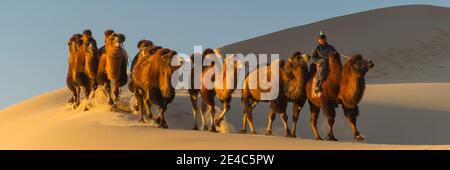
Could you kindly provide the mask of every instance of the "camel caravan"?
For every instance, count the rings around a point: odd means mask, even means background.
[[[139,113],[139,122],[146,123],[153,121],[161,128],[169,128],[164,115],[169,105],[174,100],[177,91],[173,79],[176,72],[180,70],[188,70],[187,89],[191,102],[194,121],[193,130],[199,130],[197,119],[199,111],[202,124],[201,129],[216,133],[231,107],[230,103],[233,98],[233,93],[238,90],[242,92],[240,100],[244,108],[242,112],[243,117],[241,133],[247,133],[247,124],[251,134],[256,134],[252,116],[252,112],[259,102],[268,102],[268,122],[265,134],[272,135],[272,125],[278,113],[283,123],[286,137],[296,137],[297,122],[301,111],[307,101],[310,107],[310,125],[316,140],[322,140],[317,129],[317,120],[321,110],[327,119],[328,129],[327,140],[336,141],[333,131],[336,113],[335,109],[340,105],[348,122],[352,129],[354,139],[360,141],[365,140],[356,127],[356,119],[359,114],[358,104],[362,99],[365,88],[365,75],[374,65],[370,60],[366,60],[359,54],[350,55],[343,64],[341,60],[342,56],[326,41],[326,37],[321,31],[318,37],[318,45],[311,55],[303,54],[299,51],[294,51],[287,61],[278,60],[254,67],[249,67],[252,61],[237,54],[225,54],[221,48],[208,48],[203,51],[195,52],[189,57],[183,57],[174,50],[156,45],[149,40],[143,39],[137,43],[138,52],[132,60],[129,75],[128,72],[129,58],[123,44],[126,39],[123,34],[110,30],[104,32],[104,46],[97,48],[97,44],[90,30],[85,30],[82,34],[76,33],[68,40],[69,54],[69,59],[67,79],[67,87],[73,93],[68,102],[72,109],[79,108],[83,95],[86,100],[95,98],[95,91],[101,89],[107,97],[108,103],[113,108],[120,100],[120,88],[128,83],[128,88],[138,102],[131,108]],[[292,103],[292,128],[289,128],[288,117],[286,112],[289,101]],[[223,111],[216,117],[215,98],[223,104]],[[151,108],[153,104],[158,108],[155,117]],[[210,124],[206,125],[207,113],[209,113]],[[83,106],[84,111],[90,110],[87,106]],[[272,86],[268,86],[264,82],[270,82]],[[200,110],[196,102],[200,101]]]

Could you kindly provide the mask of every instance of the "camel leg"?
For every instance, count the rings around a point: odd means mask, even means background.
[[[223,120],[225,115],[230,109],[230,101],[224,101],[223,104],[223,110],[219,117],[216,121],[216,123],[215,121],[216,126],[220,127],[220,125]]]
[[[120,86],[120,82],[117,80],[116,79],[113,83],[112,93],[113,95],[113,100],[114,104],[118,104],[117,103],[119,99]]]
[[[249,106],[250,108],[248,101],[244,99],[243,102],[244,107],[243,118],[242,123],[242,127],[240,131],[240,133],[247,133],[247,117],[248,113],[247,110],[249,110]]]
[[[301,106],[295,102],[293,104],[293,121],[292,134],[291,132],[292,137],[296,137],[297,131],[296,133],[298,119],[300,114]]]
[[[355,139],[358,141],[363,141],[365,138],[362,136],[357,128],[356,123],[356,118],[359,114],[359,109],[357,105],[355,108],[346,108],[344,105],[343,107],[344,113],[346,118],[352,129],[353,134]]]
[[[286,113],[284,111],[282,114],[281,112],[281,117],[284,125],[285,131],[285,137],[291,137],[291,135],[292,137],[291,132],[288,125],[288,117]]]
[[[246,133],[247,131],[247,123],[249,124],[251,131],[252,134],[256,134],[256,130],[255,132],[252,119],[252,111],[256,106],[257,102],[252,102],[251,104],[248,100],[244,100],[244,107],[243,122],[243,126],[240,132],[242,133]]]
[[[214,120],[215,112],[215,105],[208,105],[208,109],[211,116],[210,115],[210,120],[211,126],[210,124],[209,132],[218,132],[215,125],[215,118]]]
[[[96,87],[95,83],[96,85],[95,79],[90,79],[90,88],[91,90],[90,91],[89,98],[94,98],[95,96],[95,92],[96,88],[95,85]]]
[[[86,86],[84,89],[84,97],[88,100],[90,98],[91,88],[90,86]]]
[[[276,114],[271,110],[270,109],[268,116],[268,121],[269,119],[268,125],[266,131],[266,135],[272,135],[272,129],[273,121],[275,120],[276,116]]]
[[[75,95],[76,97],[76,92],[73,92],[73,96],[68,100],[68,104],[74,104],[76,100],[76,99]]]
[[[256,134],[256,131],[255,131],[253,122],[252,117],[252,111],[248,111],[250,112],[246,112],[248,113],[246,118],[247,118],[248,123],[250,128],[250,133],[252,134]]]
[[[66,82],[67,86],[72,93],[72,97],[69,99],[68,103],[70,104],[74,104],[76,100],[76,90],[74,85],[72,81],[70,76],[68,76],[66,80]]]
[[[90,99],[89,96],[91,92],[91,90],[90,86],[86,86],[84,89],[84,95],[87,101],[88,100]],[[83,111],[87,111],[90,109],[86,106],[88,105],[85,105]]]
[[[144,108],[144,103],[142,95],[140,91],[142,90],[136,90],[135,93],[135,98],[136,98],[139,109],[139,111],[140,115],[139,120],[138,122],[142,123],[146,123],[146,120],[144,116],[145,115],[144,111],[145,112],[143,108]]]
[[[246,133],[247,131],[247,114],[244,110],[243,116],[243,120],[242,127],[240,131],[240,133]]]
[[[194,95],[190,95],[190,99],[192,106],[192,110],[194,118],[194,125],[193,130],[198,130],[197,118],[198,114],[197,101],[197,97],[199,96]]]
[[[200,112],[201,112],[202,128],[202,130],[207,130],[206,122],[205,117],[206,112],[207,108],[206,102],[205,104],[202,100],[201,105]]]
[[[144,102],[147,112],[147,118],[148,120],[152,120],[153,118],[153,116],[151,108],[152,104],[151,104],[150,100],[149,96],[150,97],[148,93],[147,94],[143,102]]]
[[[108,103],[109,105],[113,105],[114,104],[111,94],[111,86],[110,81],[109,81],[105,83],[104,86],[104,90],[105,90],[108,97]]]
[[[75,102],[73,106],[73,109],[75,109],[80,105],[80,101],[81,93],[80,95],[81,91],[81,87],[77,86],[75,88],[76,93],[75,98]]]
[[[317,121],[319,116],[320,110],[320,108],[316,106],[312,103],[310,101],[310,110],[311,114],[310,121],[310,126],[314,134],[316,140],[323,140],[320,136],[317,129]]]
[[[326,103],[328,104],[324,104],[322,108],[327,118],[328,128],[328,132],[327,137],[326,139],[330,141],[337,141],[337,140],[334,135],[334,131],[333,127],[335,122],[335,117],[336,113],[334,108],[335,106],[335,104],[331,102]],[[330,104],[331,103],[333,104]]]
[[[164,114],[167,109],[167,104],[163,104],[158,107],[158,115],[156,119],[155,120],[159,125],[160,129],[161,128],[167,129],[168,128],[167,124],[165,120]]]

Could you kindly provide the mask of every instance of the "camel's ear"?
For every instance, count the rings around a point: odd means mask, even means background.
[[[125,42],[126,38],[124,35],[125,34],[120,34],[122,33],[116,35],[118,36],[120,43],[121,43]]]
[[[163,48],[160,46],[156,46],[152,48],[149,50],[150,55],[151,55],[155,54],[157,50]]]

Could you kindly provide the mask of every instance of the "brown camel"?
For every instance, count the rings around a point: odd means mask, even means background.
[[[131,80],[132,80],[133,72],[135,71],[134,67],[136,66],[134,65],[138,65],[147,59],[145,58],[150,56],[152,55],[148,55],[148,54],[150,50],[153,46],[153,44],[151,41],[147,40],[144,39],[144,40],[139,41],[137,47],[139,50],[138,52],[133,59],[132,62],[130,70],[130,76]],[[135,88],[132,81],[130,81],[129,86],[129,90],[134,93]]]
[[[80,88],[76,81],[77,73],[77,62],[80,54],[79,54],[82,47],[82,42],[83,44],[81,37],[83,36],[80,34],[75,34],[69,39],[68,43],[69,51],[68,69],[68,73],[66,81],[67,86],[72,93],[73,94],[71,98],[69,99],[68,103],[70,104],[74,104],[74,108],[76,108],[79,104],[79,94]]]
[[[153,55],[156,51],[157,50],[162,48],[158,46],[153,46],[153,44],[151,41],[147,40],[142,40],[140,41],[139,41],[137,46],[139,50],[139,51],[134,58],[132,62],[131,69],[130,73],[131,72],[130,76],[131,80],[128,86],[129,86],[129,90],[134,94],[136,89],[133,82],[133,74],[138,70],[134,69],[135,66],[140,64],[148,58],[146,57],[149,57]],[[139,105],[137,104],[134,106],[133,106],[136,111],[139,111]],[[151,110],[152,109],[148,108],[148,115],[151,119]],[[144,106],[146,106],[150,107],[151,105],[149,100],[145,100],[148,104]]]
[[[369,69],[370,69],[375,65],[369,60],[364,60],[360,54],[353,55],[343,66],[340,59],[340,53],[334,52],[329,54],[328,61],[329,72],[322,84],[323,92],[319,95],[313,94],[312,90],[313,78],[309,80],[306,87],[306,91],[311,111],[311,117],[310,124],[316,140],[322,140],[317,130],[317,120],[321,108],[328,120],[328,129],[327,140],[335,141],[337,140],[334,135],[333,128],[336,113],[335,108],[338,104],[342,104],[345,116],[352,128],[354,139],[361,141],[365,139],[359,132],[356,126],[356,118],[359,114],[358,104],[363,96],[365,85],[365,75]],[[311,77],[315,77],[316,71],[314,63],[311,67]]]
[[[285,136],[290,137],[294,135],[295,136],[296,123],[301,109],[306,101],[306,95],[304,89],[308,75],[307,61],[309,60],[309,56],[303,55],[299,52],[295,52],[288,60],[288,61],[285,65],[283,61],[273,63],[268,66],[261,67],[253,71],[246,77],[242,94],[242,102],[245,108],[243,118],[243,126],[241,132],[246,133],[247,123],[249,124],[251,133],[256,134],[252,119],[252,111],[258,102],[269,102],[268,126],[266,130],[266,135],[272,135],[272,124],[276,116],[276,113],[280,113],[282,118],[285,130]],[[280,68],[279,73],[278,89],[261,89],[259,84],[261,80],[257,75],[267,75],[268,79],[271,79],[272,66]],[[294,120],[293,133],[289,130],[288,123],[288,118],[286,112],[287,105],[289,101],[293,101],[293,112],[294,110],[293,118]],[[271,99],[266,99],[262,98],[262,93],[268,93],[268,90],[278,90],[278,95]],[[259,82],[255,88],[250,87],[250,82]]]
[[[210,54],[214,54],[214,50],[210,48],[206,48],[200,56],[199,59],[195,59],[196,60],[201,60],[200,65],[194,65],[194,58],[197,55],[193,54],[190,57],[191,64],[193,65],[193,66],[191,70],[191,76],[190,83],[191,87],[188,90],[192,106],[192,110],[194,118],[194,125],[193,130],[198,130],[197,118],[198,112],[197,100],[199,99],[200,89],[201,88],[196,88],[194,84],[197,83],[200,85],[201,81],[201,76],[196,78],[195,75],[194,68],[197,67],[203,71],[204,68],[202,64],[204,60],[205,57]],[[205,117],[206,107],[203,107],[202,111],[201,109],[202,130],[207,130],[207,127],[205,121]]]
[[[151,48],[156,50],[155,52],[149,51],[145,57],[145,61],[140,62],[134,66],[132,80],[134,89],[134,93],[139,106],[140,116],[140,122],[146,123],[146,118],[144,117],[146,108],[150,108],[149,104],[154,104],[158,106],[158,116],[154,120],[158,123],[159,127],[166,128],[168,127],[165,119],[164,114],[167,109],[167,105],[172,102],[175,96],[175,90],[171,84],[171,75],[182,65],[182,60],[178,58],[177,52],[164,48]],[[172,60],[176,56],[178,66],[172,66]],[[149,112],[147,119],[152,119],[153,117]],[[151,102],[146,102],[147,99]]]
[[[94,49],[90,50],[87,49],[81,34],[74,34],[68,43],[69,47],[69,67],[68,74],[66,82],[69,89],[73,94],[72,98],[69,101],[70,104],[73,104],[74,109],[80,105],[81,101],[81,94],[83,88],[84,90],[85,98],[89,100],[89,94],[92,89],[89,84],[89,78],[87,73],[86,64],[91,61],[86,59],[87,56],[96,55]],[[87,110],[87,108],[84,109]]]
[[[89,81],[89,87],[91,94],[87,97],[90,98],[90,96],[94,97],[95,91],[97,87],[97,81],[96,79],[98,68],[99,59],[97,45],[96,41],[92,36],[92,34],[90,30],[85,30],[82,37],[83,41],[84,59],[85,61],[84,74],[88,77]]]
[[[217,132],[216,127],[221,125],[219,124],[223,121],[224,117],[229,110],[233,92],[234,92],[237,87],[237,75],[239,70],[245,68],[242,62],[234,59],[234,55],[232,56],[225,56],[221,49],[216,48],[213,51],[216,57],[220,57],[224,60],[223,64],[222,69],[218,69],[218,72],[215,72],[215,64],[210,66],[204,67],[202,71],[201,80],[201,85],[200,94],[202,99],[201,104],[201,108],[202,120],[204,124],[204,116],[207,107],[210,114],[211,125],[209,129],[210,132]],[[214,117],[215,115],[215,96],[223,105],[223,110],[218,119],[216,121]],[[209,88],[204,84],[209,78],[214,82],[214,88]],[[210,53],[210,50],[206,49],[205,52]],[[230,67],[232,72],[227,72],[230,70],[226,67]],[[233,81],[233,84],[229,84],[230,81]],[[203,128],[205,129],[205,125]]]
[[[109,105],[113,105],[118,102],[119,97],[120,87],[126,84],[128,77],[127,73],[128,57],[127,53],[122,44],[125,40],[125,36],[123,34],[117,33],[111,30],[107,30],[105,33],[105,46],[99,49],[99,56],[100,54],[99,65],[97,75],[97,80],[98,84],[104,86],[108,94]],[[111,82],[113,86],[111,90],[111,88]]]
[[[150,40],[143,39],[138,42],[137,47],[139,49],[138,53],[137,53],[132,61],[131,67],[130,70],[132,71],[135,65],[140,63],[140,62],[144,61],[145,56],[149,56],[146,54],[150,51],[147,49],[151,49],[154,45],[153,42],[149,41]]]

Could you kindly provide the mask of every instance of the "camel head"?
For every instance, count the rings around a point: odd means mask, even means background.
[[[84,42],[86,42],[90,40],[91,38],[92,40],[92,34],[91,30],[87,29],[83,31],[82,38]]]
[[[218,48],[216,48],[213,50],[215,54],[219,57],[223,58],[224,64],[224,66],[234,65],[234,69],[235,71],[243,69],[245,69],[245,65],[244,61],[243,61],[236,59],[235,54],[230,54],[225,56],[225,54],[222,49]]]
[[[177,54],[177,52],[169,49],[163,49],[163,52],[161,53],[165,54],[161,56],[164,67],[171,68],[169,69],[171,73],[175,72],[178,69],[183,65],[183,61],[184,61],[182,57]]]
[[[125,41],[125,37],[124,35],[119,33],[117,34],[114,33],[112,37],[113,47],[117,48],[121,47],[121,46],[124,42]]]
[[[356,55],[352,55],[345,65],[349,67],[351,71],[357,74],[357,75],[364,76],[367,72],[369,70],[374,67],[374,63],[370,60],[363,59],[361,55],[359,54],[354,54]]]
[[[85,50],[87,55],[91,56],[95,56],[97,51],[96,42],[95,40],[91,39],[90,39],[86,42],[84,42],[84,47],[85,47],[84,51]]]
[[[105,46],[108,46],[112,48],[116,48],[120,47],[123,42],[125,41],[125,37],[124,35],[120,33],[116,33],[112,30],[108,30],[104,32],[105,36]]]
[[[305,54],[301,54],[301,52],[297,51],[295,52],[288,58],[288,62],[289,62],[294,66],[300,66],[305,64],[310,60],[310,56]]]
[[[149,50],[153,47],[153,43],[151,41],[143,39],[144,40],[139,41],[137,47],[139,49],[140,53],[140,55],[145,56],[148,54],[149,54]]]
[[[69,39],[68,44],[70,52],[74,53],[79,52],[80,49],[81,51],[81,47],[83,43],[82,39],[82,35],[80,34],[75,34]]]

